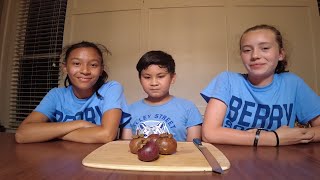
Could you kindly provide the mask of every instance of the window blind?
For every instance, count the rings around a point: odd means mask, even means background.
[[[64,26],[67,4],[67,0],[20,0],[19,5],[19,11],[15,49],[15,55],[13,61],[12,75],[10,97],[10,128],[16,129],[19,125],[35,108],[50,89],[58,86],[59,78],[59,57],[62,50]]]

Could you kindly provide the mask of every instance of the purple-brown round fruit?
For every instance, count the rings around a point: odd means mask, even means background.
[[[159,158],[159,149],[158,145],[154,142],[152,141],[148,141],[143,147],[139,149],[137,153],[138,155],[138,159],[142,161],[148,162],[153,161]]]
[[[163,155],[169,155],[175,153],[177,149],[177,141],[174,139],[172,134],[164,133],[163,135],[162,133],[156,142],[158,144],[159,148],[159,153]]]
[[[130,151],[131,153],[136,154],[139,149],[146,139],[142,137],[144,136],[142,135],[134,135],[132,139],[130,141],[129,145]]]
[[[148,139],[151,141],[156,142],[157,140],[160,136],[159,134],[152,134],[148,136]]]

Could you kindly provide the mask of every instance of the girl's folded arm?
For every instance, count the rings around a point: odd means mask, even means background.
[[[49,121],[48,117],[43,114],[39,112],[33,111],[32,113],[27,116],[27,117],[21,124],[17,130],[15,136],[16,142],[21,143],[41,142],[46,141],[53,139],[58,138],[67,134],[79,128],[91,126],[94,124],[81,120],[74,121],[68,122],[47,122]]]
[[[93,127],[85,128],[81,128],[73,131],[69,133],[62,137],[63,140],[67,140],[72,141],[86,143],[106,143],[112,141],[116,139],[119,128],[120,120],[122,115],[122,111],[119,109],[112,109],[107,111],[103,114],[102,119],[101,125],[97,125]]]

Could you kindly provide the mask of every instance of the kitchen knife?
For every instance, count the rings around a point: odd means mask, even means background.
[[[206,147],[202,145],[201,140],[199,138],[195,138],[194,137],[193,142],[196,146],[201,152],[204,156],[212,168],[212,171],[217,173],[222,174],[223,172],[222,168],[221,167],[217,160],[215,158]]]

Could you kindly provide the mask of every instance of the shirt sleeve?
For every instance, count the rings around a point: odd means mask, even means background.
[[[190,102],[188,114],[188,120],[186,126],[188,128],[193,126],[200,125],[203,123],[203,119],[201,114],[197,107],[191,102]]]
[[[224,72],[220,74],[210,82],[208,86],[200,93],[201,95],[207,103],[209,102],[211,98],[215,98],[220,100],[226,104],[230,101],[230,84],[229,79],[230,74],[228,72]]]
[[[55,119],[56,103],[57,99],[60,99],[58,98],[57,97],[57,88],[54,88],[50,90],[41,101],[37,107],[36,107],[34,111],[39,112],[45,115],[52,121]]]
[[[111,109],[120,109],[122,112],[122,116],[120,124],[124,124],[125,123],[129,120],[130,116],[130,113],[129,113],[127,104],[122,85],[120,83],[113,81],[112,81],[108,87],[103,89],[101,95],[103,96],[104,100],[103,108],[102,113],[103,113]]]
[[[296,97],[296,109],[298,120],[301,123],[305,124],[314,118],[320,115],[320,96],[317,95],[302,79],[298,77],[298,83]]]

